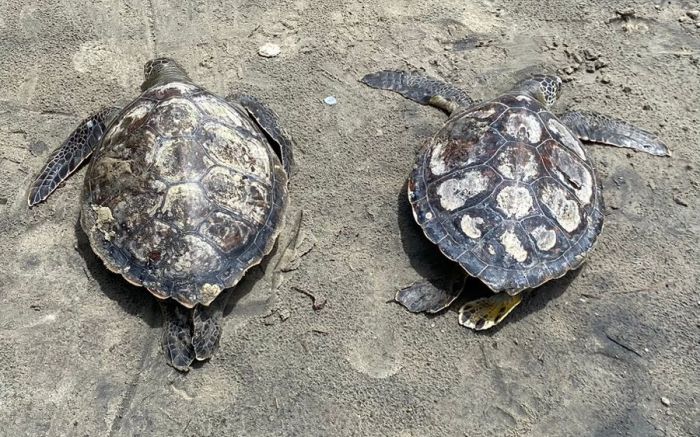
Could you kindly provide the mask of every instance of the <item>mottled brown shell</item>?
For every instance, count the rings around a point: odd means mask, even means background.
[[[280,229],[287,198],[287,175],[265,136],[242,108],[231,104],[194,85],[175,82],[148,90],[123,110],[107,131],[89,166],[83,192],[81,222],[94,250],[111,270],[122,274],[129,282],[146,287],[157,297],[174,299],[189,308],[199,303],[207,305],[224,289],[235,285],[249,268],[258,263],[271,249]]]
[[[458,262],[469,274],[478,278],[496,292],[505,291],[514,294],[525,289],[536,287],[579,266],[592,248],[603,224],[603,204],[601,189],[590,161],[583,146],[558,119],[537,101],[525,96],[506,95],[453,115],[421,151],[409,180],[408,192],[416,221],[422,226],[426,235],[450,259]]]

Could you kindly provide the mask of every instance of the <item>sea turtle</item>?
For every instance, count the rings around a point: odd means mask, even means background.
[[[492,100],[477,104],[462,90],[444,82],[416,73],[386,70],[364,76],[361,81],[371,87],[396,92],[411,100],[445,110],[451,116],[442,127],[422,148],[408,182],[408,195],[415,219],[431,242],[435,243],[446,257],[458,263],[468,274],[481,280],[496,294],[469,302],[460,308],[459,323],[475,330],[487,329],[498,323],[521,302],[521,291],[535,288],[580,266],[592,249],[603,224],[603,203],[601,185],[580,139],[638,150],[661,156],[668,155],[668,148],[652,134],[619,120],[592,112],[568,112],[558,116],[549,111],[561,93],[562,81],[555,75],[535,74],[519,82],[508,92]],[[399,290],[395,299],[411,311],[435,313],[449,306],[462,291],[450,291],[426,281]]]
[[[30,207],[43,201],[83,162],[90,158],[82,194],[80,222],[93,250],[111,271],[119,273],[130,283],[145,287],[161,301],[166,325],[162,341],[168,363],[180,370],[187,371],[192,361],[209,359],[218,346],[223,303],[215,298],[224,290],[237,284],[245,272],[270,252],[281,229],[287,201],[287,181],[293,163],[291,139],[280,126],[277,115],[252,96],[233,95],[223,99],[194,84],[184,69],[173,59],[158,58],[145,63],[141,95],[123,108],[108,107],[85,119],[51,157],[30,189],[28,201]]]

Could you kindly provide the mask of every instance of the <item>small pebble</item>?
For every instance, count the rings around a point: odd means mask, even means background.
[[[589,50],[588,49],[584,49],[583,54],[585,59],[590,61],[594,61],[597,60],[600,56],[599,54],[595,54]]]
[[[660,399],[661,403],[665,406],[669,407],[671,403],[669,399],[665,397],[662,396]]]
[[[633,8],[624,8],[626,9],[622,9],[616,10],[616,13],[623,18],[633,17],[635,16],[635,12]]]
[[[333,96],[328,96],[323,99],[323,101],[324,103],[330,106],[336,105],[337,103],[337,99]]]
[[[280,309],[279,316],[281,321],[285,321],[290,318],[291,314],[290,310],[286,309],[282,309],[281,311]]]
[[[679,205],[684,207],[688,207],[688,203],[683,199],[682,198],[677,196],[673,196],[673,199],[675,203]]]
[[[280,46],[272,43],[266,43],[260,47],[258,51],[258,54],[263,57],[270,58],[278,56],[280,54],[281,50]]]
[[[611,78],[608,76],[606,75],[601,78],[601,82],[604,84],[609,84],[611,82]]]
[[[565,73],[570,75],[570,74],[574,73],[575,69],[573,67],[569,66],[563,69],[563,70]]]
[[[696,10],[691,10],[686,12],[686,15],[690,18],[694,20],[697,20],[700,16],[700,11]]]
[[[579,64],[580,64],[584,61],[583,60],[580,55],[579,55],[575,53],[574,52],[573,57],[574,61]]]
[[[585,70],[587,71],[585,72],[591,73],[595,72],[595,68],[594,65],[590,64],[587,64]]]

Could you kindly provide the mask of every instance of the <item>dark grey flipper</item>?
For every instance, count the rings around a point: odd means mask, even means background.
[[[188,371],[196,356],[194,348],[192,344],[192,334],[191,315],[193,310],[184,307],[172,300],[169,300],[160,302],[164,321],[162,344],[168,364],[181,371]]]
[[[361,82],[373,88],[394,91],[411,100],[424,105],[431,105],[443,110],[450,114],[458,109],[471,106],[474,102],[464,91],[454,86],[434,78],[423,76],[417,73],[413,73],[402,71],[384,70],[379,72],[368,74],[362,78]]]
[[[210,358],[218,347],[222,331],[221,324],[225,302],[216,302],[224,300],[221,295],[217,300],[212,303],[209,307],[204,307],[198,304],[193,311],[193,331],[192,342],[197,360],[202,361]]]
[[[198,305],[191,309],[185,307],[174,301],[161,301],[164,321],[164,329],[162,342],[167,362],[180,371],[188,371],[194,359],[201,361],[209,359],[217,349],[221,335],[221,322],[225,305],[227,300],[223,294],[208,307]]]
[[[431,313],[436,313],[441,311],[450,306],[459,296],[464,288],[464,278],[458,281],[453,280],[443,284],[439,283],[436,285],[432,282],[427,280],[415,283],[398,291],[395,297],[395,301],[407,308],[410,312],[417,313],[422,312]]]
[[[242,94],[226,96],[226,100],[238,103],[245,108],[248,113],[253,117],[261,129],[275,142],[279,149],[276,151],[281,161],[288,176],[290,175],[294,165],[293,150],[294,143],[292,139],[280,125],[278,115],[271,109],[254,97]]]
[[[667,146],[653,134],[620,120],[604,115],[592,112],[569,112],[560,116],[560,120],[575,134],[582,140],[606,144],[619,147],[629,148],[658,156],[670,156]]]
[[[57,187],[63,181],[79,167],[91,154],[101,139],[110,123],[118,113],[121,108],[111,107],[102,109],[97,113],[83,120],[63,144],[52,153],[39,176],[35,179],[29,191],[28,200],[29,207],[35,205],[45,200]]]

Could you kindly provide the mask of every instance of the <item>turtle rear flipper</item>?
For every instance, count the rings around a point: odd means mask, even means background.
[[[244,107],[251,117],[255,120],[258,125],[273,141],[279,149],[276,151],[288,176],[290,175],[294,166],[293,149],[294,143],[290,136],[284,131],[279,122],[279,118],[275,112],[253,96],[239,94],[225,97],[227,101],[237,103]]]
[[[504,292],[498,293],[486,298],[483,298],[468,302],[461,307],[459,311],[459,323],[464,326],[476,330],[486,330],[498,324],[521,302],[522,298],[520,294],[512,296]]]
[[[395,300],[397,302],[413,313],[425,312],[431,314],[439,312],[450,306],[454,300],[458,298],[462,291],[464,286],[464,278],[459,281],[453,281],[450,283],[436,285],[430,281],[424,281],[418,282],[400,290],[396,293]]]
[[[658,156],[670,156],[667,146],[651,133],[636,127],[624,121],[594,112],[569,112],[560,116],[560,120],[576,135],[582,140],[606,144],[618,147],[629,148]]]
[[[459,108],[471,106],[474,102],[465,92],[454,86],[436,79],[418,74],[402,71],[385,70],[365,75],[360,81],[373,88],[397,92],[406,98],[421,104],[434,106],[445,111],[450,114]]]
[[[177,370],[187,372],[196,356],[193,345],[191,317],[193,310],[183,307],[179,303],[169,300],[160,302],[164,320],[164,328],[162,340],[162,344],[166,357],[167,362]]]
[[[185,307],[174,301],[161,302],[164,321],[164,329],[162,343],[168,364],[181,371],[188,371],[193,360],[203,361],[209,359],[217,349],[222,331],[221,327],[224,305],[215,303],[209,307],[198,305],[191,309]]]
[[[193,320],[193,330],[192,343],[197,361],[208,360],[214,353],[218,347],[222,331],[221,326],[221,322],[223,314],[224,304],[218,301],[224,301],[220,298],[207,308],[201,305],[195,307],[192,314]]]
[[[39,176],[35,179],[29,191],[28,202],[30,207],[43,201],[90,156],[101,139],[110,123],[119,111],[117,107],[108,107],[102,109],[97,113],[83,120],[63,144],[52,153]]]

